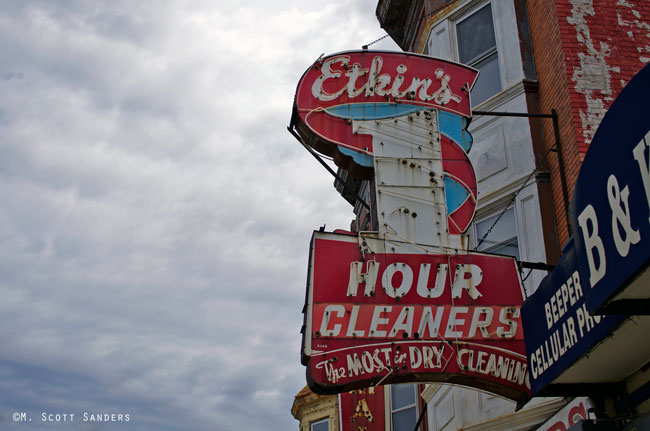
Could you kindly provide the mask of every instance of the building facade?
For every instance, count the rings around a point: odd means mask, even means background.
[[[482,73],[472,92],[474,119],[469,129],[475,140],[470,156],[479,178],[479,205],[473,229],[475,248],[515,255],[521,260],[556,263],[562,247],[572,236],[569,214],[570,200],[582,162],[600,122],[613,101],[627,83],[650,59],[650,4],[642,1],[526,1],[522,0],[396,1],[379,1],[376,13],[382,26],[403,50],[454,60],[477,68]],[[455,429],[470,425],[469,429],[512,429],[507,427],[491,428],[490,409],[497,415],[505,414],[512,419],[528,415],[525,411],[507,414],[507,401],[494,401],[495,407],[484,408],[485,396],[466,389],[431,386],[423,395],[430,398],[429,429]],[[542,271],[533,271],[525,285],[531,295],[546,274]],[[495,112],[553,114],[555,118],[491,116]],[[475,406],[465,418],[451,405]],[[541,404],[558,402],[551,399]],[[636,381],[635,388],[643,386]]]
[[[333,395],[326,396],[315,394],[306,386],[295,395],[293,404],[291,410],[292,415],[299,421],[299,431],[339,431],[339,406],[338,397]]]
[[[650,59],[650,2],[638,0],[547,0],[379,0],[375,13],[381,25],[402,50],[442,58],[469,65],[481,71],[471,94],[473,117],[469,130],[475,142],[469,156],[476,172],[478,183],[478,207],[470,233],[473,249],[514,256],[522,262],[521,275],[528,295],[533,295],[551,267],[557,263],[573,233],[569,215],[572,192],[590,143],[605,113],[627,83]],[[593,402],[570,395],[548,398],[535,398],[518,412],[514,403],[484,392],[444,384],[426,385],[399,385],[402,392],[414,392],[415,400],[405,408],[394,404],[393,388],[385,390],[382,426],[365,428],[391,430],[412,429],[424,410],[422,430],[556,430],[579,429],[579,419],[590,419],[589,406],[610,417],[618,413],[610,404],[608,413],[601,400]],[[373,212],[374,185],[372,181],[359,181],[340,169],[335,186],[354,207],[356,216],[351,231],[370,231],[377,228],[377,216]],[[647,387],[648,373],[647,365],[633,375],[635,389]],[[362,429],[341,414],[340,404],[336,429]],[[649,409],[647,401],[639,403],[635,414],[642,416]],[[403,408],[404,423],[393,414]]]

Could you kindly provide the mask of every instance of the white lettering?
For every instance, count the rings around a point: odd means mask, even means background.
[[[422,354],[418,348],[413,346],[409,347],[409,355],[411,359],[411,368],[419,368],[422,364]]]
[[[425,337],[425,331],[428,327],[429,337],[434,338],[438,336],[439,329],[441,322],[442,316],[444,311],[442,307],[438,307],[435,318],[435,320],[433,316],[433,312],[431,307],[424,307],[423,312],[418,329],[418,332],[421,337]]]
[[[445,338],[458,338],[463,336],[462,330],[455,330],[456,325],[463,325],[466,319],[457,318],[457,314],[461,313],[467,313],[469,307],[452,307],[450,311],[448,322],[447,329],[445,333]]]
[[[392,310],[392,306],[376,306],[373,312],[369,334],[369,336],[374,337],[385,337],[387,332],[384,330],[378,330],[378,326],[387,324],[389,322],[389,318],[385,317],[381,317],[382,313],[388,313]]]
[[[470,337],[474,337],[477,329],[479,329],[484,338],[488,338],[488,328],[492,321],[493,316],[493,312],[492,308],[488,307],[475,307],[472,319],[468,336]],[[485,318],[481,318],[482,315]]]
[[[348,64],[349,60],[349,57],[336,57],[329,59],[322,64],[321,69],[321,74],[314,82],[312,86],[312,95],[317,99],[324,101],[330,101],[335,99],[341,95],[346,90],[347,86],[343,86],[341,89],[334,93],[326,93],[323,89],[323,83],[330,78],[337,78],[341,76],[341,72],[337,71],[335,72],[331,70],[331,66],[335,63],[340,63],[344,66]]]
[[[395,337],[399,331],[405,331],[405,336],[409,337],[412,332],[413,321],[414,311],[414,307],[406,306],[402,308],[402,309],[389,334],[389,337]]]
[[[362,358],[361,358],[364,369],[366,373],[372,373],[374,370],[374,363],[372,355],[368,351],[364,351],[362,354]]]
[[[367,265],[367,272],[363,274],[362,270],[363,262],[355,262],[350,263],[350,274],[347,292],[347,296],[357,296],[358,286],[361,283],[365,283],[364,296],[373,296],[375,292],[375,286],[380,264],[375,261],[369,261]]]
[[[407,71],[406,65],[400,64],[397,68],[398,75],[395,78],[390,93],[396,98],[401,98],[405,96],[408,90],[400,91],[399,90],[404,80],[404,76],[400,75]]]
[[[450,80],[450,75],[444,73],[443,69],[436,69],[435,74],[436,78],[441,81],[441,87],[433,94],[431,98],[437,103],[443,105],[447,104],[450,100],[454,100],[455,102],[460,103],[461,99],[458,95],[453,94],[448,84]]]
[[[447,277],[448,268],[448,264],[437,264],[437,271],[435,281],[435,285],[433,289],[429,289],[428,286],[429,276],[431,264],[427,263],[423,263],[420,267],[417,286],[417,293],[424,298],[437,298],[441,296],[444,290]]]
[[[455,275],[452,287],[452,298],[461,298],[462,290],[466,290],[472,299],[477,299],[483,295],[476,289],[482,280],[483,274],[479,266],[472,264],[458,264],[456,266]]]
[[[403,64],[399,64],[396,68],[396,74],[393,79],[390,74],[380,74],[384,62],[380,56],[374,56],[369,69],[363,69],[359,63],[349,65],[350,59],[347,55],[327,59],[320,67],[320,75],[315,79],[311,89],[313,97],[322,101],[332,101],[345,93],[349,98],[355,98],[363,94],[367,97],[376,96],[392,96],[397,99],[407,97],[411,99],[417,98],[425,102],[430,101],[443,106],[452,101],[460,104],[462,97],[453,93],[449,85],[451,78],[442,68],[436,69],[433,74],[440,87],[429,96],[428,91],[435,80],[428,78],[413,77],[408,85],[404,86],[407,67]],[[346,70],[344,74],[347,80],[341,87],[331,93],[324,91],[326,81],[332,79],[336,82],[344,73],[340,70],[331,70],[336,63]],[[357,82],[365,75],[369,76],[365,83],[357,87]],[[330,82],[329,88],[333,87]]]
[[[582,297],[583,296],[583,292],[581,287],[580,280],[579,272],[577,271],[576,270],[573,274],[573,283],[575,287],[576,298],[578,299]]]
[[[445,345],[441,345],[439,350],[436,346],[423,346],[424,366],[426,368],[440,368],[443,362],[441,362],[444,346]],[[435,363],[432,362],[435,355],[436,361]]]
[[[392,298],[401,298],[410,290],[413,280],[413,273],[410,267],[404,263],[393,263],[387,267],[383,274],[382,280],[382,284],[386,294]],[[399,287],[393,287],[393,276],[398,272],[402,274],[402,279]]]
[[[324,313],[324,317],[321,324],[320,332],[322,336],[329,337],[335,337],[339,335],[341,328],[342,324],[335,324],[332,329],[328,329],[330,319],[332,314],[336,313],[338,317],[344,317],[345,313],[345,307],[342,305],[331,304],[326,306]]]
[[[363,367],[357,353],[354,353],[353,356],[347,355],[347,360],[348,374],[350,377],[359,375],[360,373],[363,374]]]
[[[355,328],[358,317],[358,314],[360,307],[359,305],[354,305],[351,312],[350,319],[346,333],[346,337],[363,337],[366,333],[362,330],[358,330]]]
[[[517,330],[517,321],[512,319],[518,319],[521,313],[520,308],[516,307],[505,307],[501,309],[499,319],[500,322],[506,324],[508,328],[507,330],[503,327],[497,328],[497,336],[505,338],[514,338],[516,334]]]
[[[365,86],[365,96],[370,97],[375,94],[375,87],[377,82],[377,78],[378,74],[382,67],[383,63],[383,59],[379,56],[375,56],[372,61],[369,74],[369,78]]]
[[[625,257],[629,254],[630,245],[638,243],[641,238],[638,230],[633,229],[631,225],[631,216],[628,203],[629,191],[629,187],[627,186],[620,190],[616,176],[610,175],[607,185],[608,200],[612,211],[612,229],[615,245],[618,252],[621,257]],[[623,230],[625,238],[623,239],[619,226]]]
[[[337,369],[333,366],[332,361],[328,359],[328,360],[323,361],[316,364],[315,368],[319,369],[324,368],[326,373],[326,376],[329,381],[333,383],[337,383],[340,379],[346,377],[345,368],[342,367]],[[348,355],[348,365],[350,365],[350,359]]]
[[[361,77],[368,72],[368,69],[361,69],[360,65],[356,63],[352,65],[351,70],[348,70],[345,74],[349,79],[347,86],[347,95],[351,98],[357,97],[359,95],[365,90],[365,85],[358,89],[355,89],[356,82],[360,75]]]
[[[606,272],[606,263],[604,246],[602,240],[598,234],[598,220],[594,209],[592,205],[588,205],[578,216],[578,222],[582,231],[582,235],[585,245],[590,273],[590,282],[592,289],[602,278]],[[594,254],[594,249],[597,254],[598,266],[596,266],[596,258]],[[589,221],[591,224],[591,232],[588,225]]]
[[[650,131],[641,142],[637,144],[633,150],[633,155],[639,166],[643,184],[645,190],[646,198],[647,203],[650,210],[650,159],[645,157],[645,147],[650,147]],[[649,219],[650,222],[650,216]]]
[[[544,304],[546,319],[547,325],[547,329],[550,329],[554,323],[553,318],[552,316],[549,302],[547,302]]]

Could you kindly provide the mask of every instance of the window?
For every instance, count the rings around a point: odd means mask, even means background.
[[[417,422],[417,406],[416,408],[417,385],[411,384],[401,384],[397,385],[391,385],[391,415],[392,431],[413,431]]]
[[[502,212],[500,212],[475,223],[476,240],[477,250],[493,253],[512,256],[519,260],[519,251],[516,225],[514,208],[510,208],[504,212],[500,219],[496,222]]]
[[[329,431],[329,418],[325,418],[311,423],[310,426],[310,431]]]
[[[480,71],[479,77],[471,93],[473,107],[502,90],[494,26],[491,4],[488,4],[465,18],[456,22],[457,41],[459,62],[474,67]]]

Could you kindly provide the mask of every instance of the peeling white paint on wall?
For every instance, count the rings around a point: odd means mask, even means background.
[[[577,53],[580,65],[574,68],[571,78],[576,92],[584,95],[587,107],[579,109],[583,136],[586,143],[590,142],[600,122],[606,111],[606,107],[615,95],[612,86],[616,87],[619,82],[623,87],[625,82],[617,77],[612,83],[612,75],[621,73],[621,68],[609,65],[612,46],[616,47],[617,43],[609,38],[605,41],[592,39],[588,25],[587,18],[597,16],[592,0],[569,0],[572,7],[570,15],[566,17],[567,22],[576,28],[577,41],[585,49]],[[628,0],[617,0],[616,5],[617,23],[622,29],[624,34],[637,45],[638,60],[642,63],[650,63],[650,25]]]
[[[641,14],[636,10],[633,7],[630,3],[625,0],[619,0],[616,5],[629,8],[631,13],[637,19],[631,20],[626,20],[622,18],[621,10],[617,10],[618,24],[622,27],[635,27],[640,32],[645,32],[645,37],[650,38],[650,24],[644,20],[640,20]],[[640,54],[644,52],[650,54],[650,44],[641,47],[637,47],[637,50]],[[643,63],[648,63],[650,60],[650,56],[639,55],[639,60]],[[633,40],[635,39],[635,32],[631,30],[627,32],[628,37]]]
[[[604,101],[612,100],[612,93],[610,83],[611,78],[610,71],[619,72],[621,68],[608,66],[606,59],[611,51],[607,43],[601,42],[598,48],[594,45],[586,20],[587,15],[595,16],[592,0],[571,0],[572,7],[571,16],[567,16],[568,23],[576,27],[578,42],[585,46],[586,52],[579,52],[580,66],[574,69],[572,79],[575,84],[575,90],[579,93],[584,94],[587,104],[587,110],[580,110],[580,115],[584,137],[587,143],[590,142],[600,122],[606,111]]]

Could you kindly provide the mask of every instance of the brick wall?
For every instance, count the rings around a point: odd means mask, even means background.
[[[603,116],[612,102],[630,78],[650,60],[650,0],[547,0],[528,2],[529,20],[539,86],[540,102],[542,112],[558,111],[569,197],[572,193],[579,168],[593,136]],[[557,157],[552,153],[549,158],[552,180],[553,195],[560,243],[564,243],[569,237],[565,214]],[[554,144],[552,124],[549,120],[543,127],[548,147]]]

